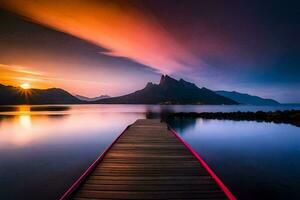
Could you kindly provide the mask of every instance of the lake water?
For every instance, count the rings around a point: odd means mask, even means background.
[[[58,199],[67,189],[128,125],[140,118],[159,117],[158,112],[168,112],[239,111],[254,111],[261,110],[268,111],[294,109],[300,109],[298,105],[287,105],[272,107],[238,106],[157,106],[135,105],[83,105],[65,106],[22,106],[0,107],[0,199]],[[167,122],[202,156],[221,179],[239,199],[300,199],[300,128],[292,125],[245,121],[213,120],[207,120],[188,118],[175,119],[167,117]]]

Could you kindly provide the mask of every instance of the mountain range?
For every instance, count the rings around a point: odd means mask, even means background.
[[[256,96],[251,95],[237,92],[235,91],[230,92],[226,91],[214,91],[218,94],[224,96],[233,100],[241,104],[252,105],[279,105],[280,103],[272,99],[267,99]]]
[[[87,97],[79,95],[75,95],[75,97],[79,99],[79,100],[91,102],[96,101],[101,99],[110,98],[110,96],[106,95],[102,95],[95,97],[90,97],[92,98],[88,97]]]
[[[78,95],[73,95],[66,91],[60,88],[40,89],[29,89],[25,90],[19,87],[7,86],[0,84],[0,105],[38,104],[85,104],[89,103],[96,104],[190,104],[229,105],[241,104],[260,105],[274,105],[279,104],[277,101],[273,100],[236,92],[218,91],[213,91],[204,87],[200,88],[193,83],[186,81],[182,79],[178,80],[174,79],[167,75],[162,75],[159,83],[155,84],[150,82],[142,89],[126,95],[115,97],[110,97],[106,95],[102,95],[98,97],[90,98]]]
[[[119,104],[224,104],[228,105],[239,104],[233,100],[223,96],[217,94],[211,90],[203,87],[201,89],[194,84],[186,81],[182,79],[176,80],[172,78],[167,75],[162,75],[159,84],[154,84],[150,82],[142,89],[132,93],[122,96],[103,99],[97,101],[94,103]]]
[[[5,86],[1,84],[0,85],[0,105],[10,105],[31,104],[71,104],[84,103],[84,102],[78,99],[66,91],[58,88],[42,89],[29,89],[25,90],[19,87]]]

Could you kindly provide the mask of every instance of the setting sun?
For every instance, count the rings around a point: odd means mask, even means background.
[[[20,85],[21,88],[27,90],[25,89],[30,89],[31,87],[29,83],[24,83]]]

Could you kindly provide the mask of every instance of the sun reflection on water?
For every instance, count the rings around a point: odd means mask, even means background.
[[[30,107],[25,105],[24,106],[20,106],[19,108],[19,112],[17,116],[19,120],[19,123],[21,127],[29,129],[30,127],[31,129],[31,120]]]
[[[89,112],[82,111],[82,107],[73,106],[70,110],[58,109],[55,106],[50,108],[25,105],[21,106],[15,106],[14,111],[4,112],[0,113],[0,149],[6,149],[23,148],[28,146],[37,145],[44,143],[70,143],[73,141],[83,141],[90,137],[99,138],[97,137],[109,138],[113,134],[117,134],[129,124],[133,123],[138,118],[142,118],[144,114],[134,114],[130,115],[126,112],[123,111],[119,113],[112,109],[112,112],[108,109],[95,111],[95,107],[89,108]],[[109,136],[104,136],[105,134],[109,134]]]
[[[26,128],[30,128],[31,126],[31,116],[29,115],[20,115],[19,118],[19,122],[22,127]]]

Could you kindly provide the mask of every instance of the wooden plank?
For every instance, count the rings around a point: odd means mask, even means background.
[[[82,186],[83,191],[84,190],[88,190],[93,191],[91,190],[102,191],[174,191],[172,190],[179,191],[183,191],[188,190],[192,191],[195,190],[199,190],[199,186],[201,186],[201,189],[206,190],[213,189],[211,190],[216,190],[218,189],[217,185],[213,184],[200,184],[202,185],[196,184],[191,185],[189,184],[181,184],[176,186],[179,186],[175,188],[173,184],[165,184],[162,188],[160,184],[109,184],[105,183],[99,184],[91,184],[87,183]]]
[[[162,123],[158,120],[137,120],[134,124],[129,127],[118,139],[105,155],[101,163],[99,163],[75,192],[69,199],[85,200],[96,199],[211,199],[227,199],[226,195],[215,181],[197,159],[168,129],[167,124]]]
[[[123,199],[135,199],[139,200],[144,199],[185,199],[189,198],[206,199],[227,199],[225,198],[223,193],[219,190],[204,190],[192,191],[188,190],[188,192],[186,191],[106,191],[86,190],[81,190],[77,193],[77,197],[101,199],[102,198]]]
[[[205,185],[210,184],[215,185],[208,176],[204,176],[200,178],[198,176],[194,176],[186,177],[184,179],[181,177],[177,179],[172,177],[163,177],[167,179],[156,179],[150,176],[131,176],[130,178],[126,177],[120,177],[120,179],[113,179],[109,177],[111,176],[96,176],[94,175],[89,178],[86,182],[86,184],[92,184],[96,185],[103,184],[118,184],[116,185],[125,184],[132,184],[139,185],[137,184],[144,185],[146,184],[151,185],[179,185],[177,186],[184,185],[191,185],[189,186],[196,185],[200,185],[204,184]],[[193,177],[195,178],[190,178]]]

